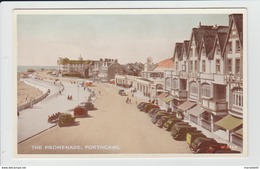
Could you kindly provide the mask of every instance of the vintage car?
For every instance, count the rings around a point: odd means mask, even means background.
[[[147,113],[153,108],[161,108],[157,105],[152,105],[154,104],[147,106],[144,110],[145,113]]]
[[[207,146],[200,147],[200,148],[196,150],[196,153],[214,153],[218,151],[225,150],[231,150],[229,146],[227,144],[223,143],[213,143],[209,144],[205,145]]]
[[[118,94],[119,92],[119,96],[120,95],[126,91],[123,90],[119,90]]]
[[[163,116],[169,116],[168,112],[164,111],[158,111],[160,112],[156,113],[157,114],[153,116],[152,119],[152,123],[154,124]]]
[[[88,110],[87,109],[80,106],[79,106],[75,108],[74,109],[74,116],[78,118],[80,117],[84,117],[88,116]]]
[[[62,113],[58,112],[54,114],[53,114],[50,116],[48,116],[48,122],[51,123],[56,123],[58,121],[59,117],[61,114]]]
[[[156,113],[159,111],[163,111],[159,108],[152,108],[148,113],[149,116],[151,117]]]
[[[206,139],[206,137],[202,132],[198,130],[199,131],[196,131],[188,132],[186,136],[186,141],[189,146],[190,147],[194,140],[199,137],[205,137]]]
[[[211,138],[203,137],[199,137],[197,138],[191,143],[190,148],[192,150],[195,152],[201,152],[199,151],[203,150],[204,147],[207,147],[212,144],[216,144],[217,142],[217,141]]]
[[[143,111],[149,106],[153,104],[151,103],[147,103],[145,104],[141,107],[140,111],[141,111],[145,112]]]
[[[74,125],[75,123],[75,117],[74,117],[70,114],[66,113],[62,113],[59,117],[58,125],[61,127],[66,126]]]
[[[86,102],[84,107],[86,111],[87,110],[94,110],[95,108],[93,103],[91,102]]]
[[[166,129],[166,131],[171,131],[173,125],[178,122],[182,122],[182,121],[174,117],[175,118],[171,118],[167,120],[167,121],[163,126],[164,129]]]
[[[174,125],[174,126],[171,131],[171,134],[174,140],[185,141],[186,141],[186,137],[187,133],[193,131],[197,131],[197,128],[196,127],[192,127],[187,125],[183,125],[181,124],[179,125]]]
[[[148,102],[140,102],[137,106],[137,107],[139,110],[142,106],[143,105]]]
[[[162,128],[164,125],[169,119],[176,118],[174,115],[170,115],[166,116],[162,116],[157,122],[157,126],[160,128]]]

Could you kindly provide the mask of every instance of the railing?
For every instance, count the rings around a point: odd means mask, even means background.
[[[218,101],[206,100],[208,99],[203,99],[202,101],[202,105],[203,107],[211,110],[216,112],[220,111],[224,111],[227,110],[228,103],[225,101],[220,100],[222,101],[220,101],[216,100]]]

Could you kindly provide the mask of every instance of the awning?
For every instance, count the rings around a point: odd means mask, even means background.
[[[183,103],[179,106],[178,105],[178,109],[180,109],[184,111],[188,110],[189,109],[195,105],[197,105],[195,103],[188,101],[187,101]]]
[[[156,96],[156,98],[161,99],[161,100],[168,96],[169,94],[164,92],[160,94],[161,95]]]
[[[239,135],[243,136],[243,128],[240,129],[235,132],[235,133]]]
[[[174,98],[174,96],[170,95],[169,95],[163,99],[166,103],[167,103],[173,100]]]
[[[196,105],[196,106],[188,111],[189,113],[190,114],[197,117],[205,111],[205,109],[203,109],[200,105]]]
[[[217,125],[221,127],[230,131],[243,124],[243,123],[242,119],[239,119],[233,116],[229,115],[226,116],[222,119],[214,123]]]

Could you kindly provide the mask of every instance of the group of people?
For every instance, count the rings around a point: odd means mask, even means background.
[[[150,97],[150,93],[144,92],[143,91],[143,95],[146,97]]]
[[[149,99],[149,103],[150,103],[158,105],[158,100],[152,99],[154,100]]]

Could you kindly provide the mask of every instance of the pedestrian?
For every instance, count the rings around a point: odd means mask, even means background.
[[[126,103],[128,103],[129,102],[129,98],[127,97]]]
[[[18,119],[20,115],[20,112],[18,110],[17,113]]]

